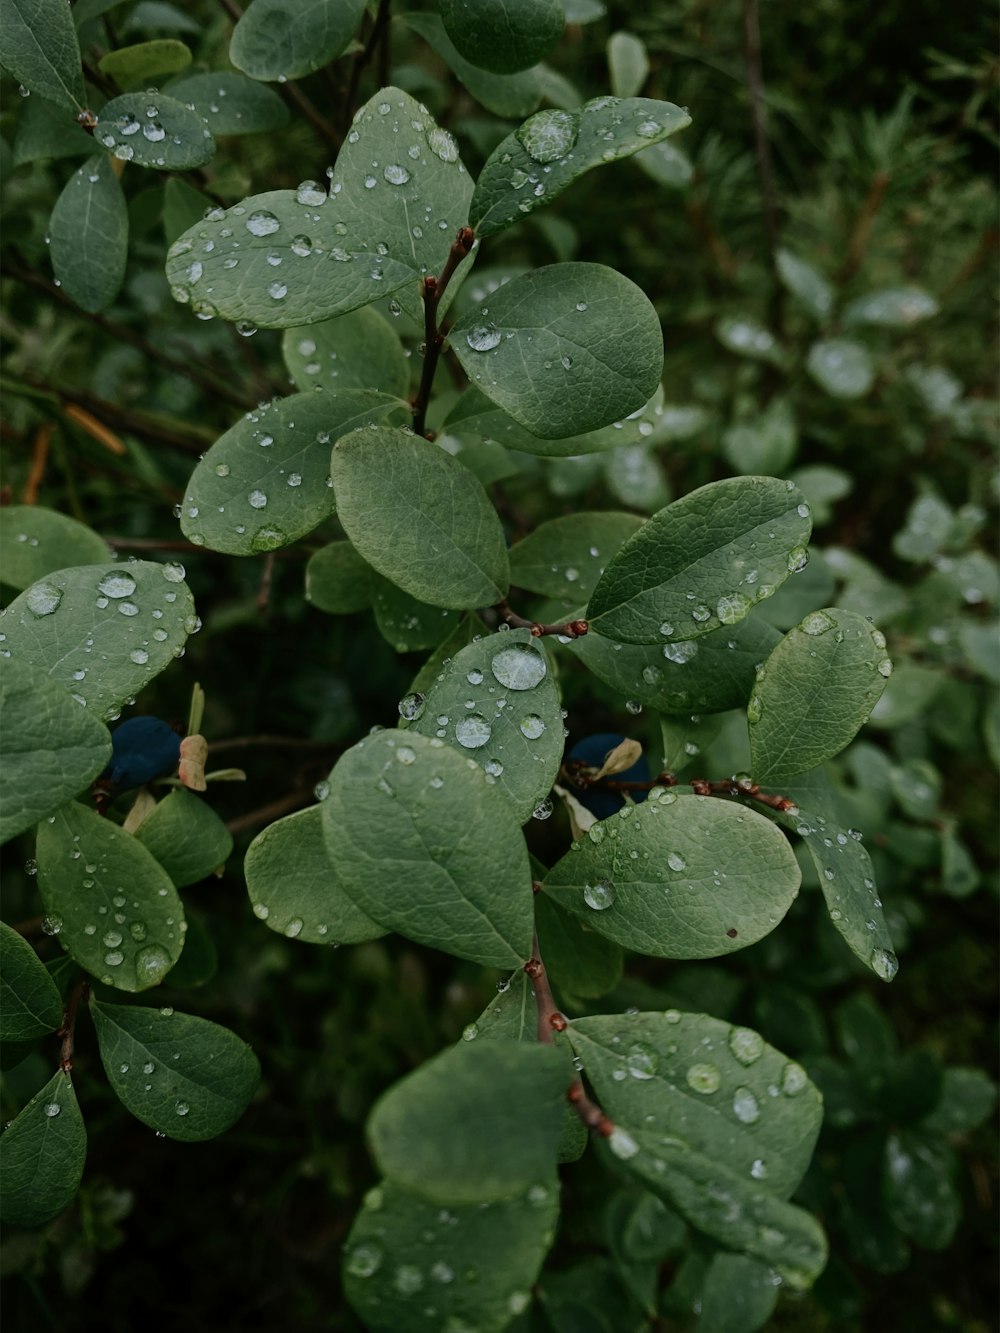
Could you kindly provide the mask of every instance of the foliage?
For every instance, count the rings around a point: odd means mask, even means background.
[[[875,1327],[883,1302],[920,1327],[986,1329],[989,1291],[954,1279],[950,1248],[988,1245],[988,1119],[996,1099],[985,1050],[998,726],[995,405],[982,274],[992,266],[994,197],[983,170],[997,137],[984,95],[996,78],[981,31],[954,33],[929,6],[874,22],[842,0],[813,28],[755,5],[529,0],[247,6],[3,0],[3,65],[15,88],[3,114],[6,452],[0,528],[3,835],[9,887],[0,934],[4,1107],[2,1209],[13,1307],[38,1325],[62,1291],[86,1296],[78,1326],[131,1327],[155,1307],[169,1326],[254,1326],[531,1331]],[[906,25],[920,43],[888,59],[880,43]]]

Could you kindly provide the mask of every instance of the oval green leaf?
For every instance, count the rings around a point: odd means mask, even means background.
[[[813,343],[807,358],[807,369],[818,385],[834,398],[850,400],[863,397],[869,392],[875,382],[875,369],[870,353],[865,345],[852,339],[834,338]]]
[[[851,301],[845,309],[843,317],[845,325],[866,325],[891,328],[905,328],[934,316],[940,308],[935,298],[921,287],[904,288],[873,291]]]
[[[87,1148],[87,1135],[69,1074],[59,1071],[24,1107],[0,1138],[0,1215],[6,1224],[23,1227],[40,1227],[68,1206],[76,1195],[83,1172]]]
[[[615,512],[581,512],[555,518],[541,524],[510,549],[511,581],[515,586],[549,597],[581,603],[589,598],[612,556],[642,526],[643,518],[632,514]]]
[[[372,607],[379,632],[397,653],[405,653],[435,648],[454,632],[463,617],[460,611],[442,609],[418,600],[369,568]]]
[[[152,40],[111,50],[102,57],[98,65],[99,70],[122,89],[127,90],[150,85],[187,67],[192,61],[192,51],[182,42],[174,38],[158,38]]]
[[[0,1041],[27,1041],[55,1030],[61,1025],[63,1008],[59,992],[49,973],[27,940],[5,923],[0,923]]]
[[[304,6],[294,0],[254,0],[237,21],[230,44],[229,57],[234,65],[252,78],[264,81],[282,81],[298,78],[321,68],[342,54],[351,43],[365,10],[365,0],[315,0]]]
[[[175,99],[160,93],[126,93],[110,101],[100,110],[94,133],[95,140],[117,158],[141,166],[168,171],[181,171],[204,165],[215,152],[215,141],[200,115]]]
[[[98,534],[74,518],[40,506],[12,505],[0,509],[0,577],[3,583],[20,591],[50,572],[76,565],[108,562],[113,556],[112,550]]]
[[[530,114],[538,104],[541,97],[540,83],[534,72],[529,69],[511,74],[495,74],[472,63],[460,53],[448,36],[439,17],[431,13],[407,13],[400,16],[409,28],[418,33],[441,58],[475,100],[495,115],[508,119],[519,119]]]
[[[451,346],[475,386],[525,428],[538,436],[556,438],[597,430],[644,407],[658,385],[663,365],[663,344],[658,317],[647,297],[635,284],[613,270],[598,264],[565,263],[542,267],[511,281],[459,320],[451,334]]]
[[[410,383],[409,362],[399,338],[386,320],[369,306],[321,323],[286,329],[283,337],[282,350],[287,369],[299,390],[306,392],[319,388],[331,391],[358,390],[376,390],[400,398],[406,397]]]
[[[120,289],[126,268],[128,237],[128,213],[120,183],[109,157],[91,157],[70,178],[56,202],[49,223],[53,272],[66,295],[85,311],[96,313],[110,304]]]
[[[214,137],[269,132],[284,129],[289,120],[289,110],[277,92],[229,69],[188,75],[172,82],[167,90],[171,97],[187,105],[192,105],[208,126]]]
[[[160,984],[180,955],[184,938],[184,912],[175,888],[164,869],[141,843],[106,819],[79,804],[69,803],[39,825],[36,853],[39,889],[47,914],[55,922],[62,947],[84,968],[106,984],[132,993]]]
[[[178,889],[197,882],[222,867],[232,851],[233,839],[219,815],[199,796],[183,788],[177,788],[166,796],[137,828],[134,836],[152,853]]]
[[[508,560],[502,527],[487,494],[473,475],[442,448],[410,433],[383,427],[360,429],[338,440],[333,452],[332,469],[338,517],[354,546],[370,565],[410,595],[433,606],[462,609],[495,604],[509,587]]]
[[[305,598],[323,612],[340,615],[349,614],[364,610],[370,605],[372,594],[372,570],[349,541],[337,541],[323,547],[311,556],[306,567],[305,580]]]
[[[461,54],[474,65],[495,73],[508,74],[527,69],[544,59],[558,41],[564,30],[565,18],[560,0],[440,0],[439,11],[446,32]]]
[[[0,28],[3,32],[2,66],[28,90],[72,112],[82,110],[86,99],[81,66],[81,56],[71,11],[61,0],[0,0]]]

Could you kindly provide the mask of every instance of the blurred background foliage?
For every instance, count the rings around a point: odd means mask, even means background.
[[[831,1238],[832,1262],[813,1293],[784,1295],[766,1326],[790,1331],[915,1328],[982,1333],[995,1326],[996,1152],[990,1125],[996,1004],[995,895],[1000,583],[996,561],[996,36],[987,12],[965,0],[766,6],[760,24],[775,215],[765,218],[743,41],[744,6],[732,0],[654,0],[642,6],[571,0],[572,21],[542,80],[547,104],[573,105],[631,74],[608,60],[608,37],[625,29],[643,41],[649,64],[641,92],[689,107],[695,123],[660,156],[594,171],[552,206],[487,244],[468,286],[571,257],[610,264],[644,287],[664,321],[668,412],[651,444],[557,462],[510,453],[483,461],[512,541],[554,515],[604,507],[646,513],[708,481],[743,471],[791,475],[810,499],[816,524],[810,569],[762,610],[782,630],[812,607],[833,603],[869,614],[887,635],[897,671],[868,728],[832,768],[842,821],[864,829],[900,958],[899,978],[885,988],[855,963],[824,915],[811,868],[792,913],[771,938],[716,965],[631,958],[619,987],[594,1002],[561,997],[571,1013],[673,1004],[750,1024],[805,1066],[827,1095],[827,1118],[813,1167],[797,1197],[820,1214]],[[372,1172],[359,1129],[376,1094],[457,1036],[486,1003],[495,977],[395,938],[348,949],[319,949],[273,936],[251,914],[239,865],[256,829],[307,802],[340,749],[374,725],[388,725],[425,654],[392,652],[369,613],[327,617],[302,597],[310,540],[268,562],[181,550],[204,627],[180,662],[145,691],[137,710],[182,721],[194,680],[205,686],[212,764],[243,766],[248,782],[214,789],[212,802],[238,835],[226,874],[186,891],[193,932],[166,999],[234,1027],[256,1047],[265,1075],[247,1116],[218,1142],[188,1146],[161,1140],[125,1114],[100,1075],[92,1031],[79,1032],[76,1071],[92,1144],[79,1203],[40,1232],[10,1235],[3,1260],[11,1327],[242,1329],[358,1329],[339,1293],[338,1252]],[[87,318],[51,284],[45,219],[89,140],[8,85],[3,115],[3,500],[44,504],[85,520],[124,553],[182,549],[173,511],[199,452],[257,401],[288,390],[279,332],[243,339],[228,324],[197,322],[171,299],[161,270],[166,244],[212,204],[322,176],[335,149],[300,113],[284,131],[223,140],[214,160],[181,182],[125,171],[132,240],[124,290],[105,314]],[[533,1330],[742,1329],[712,1308],[712,1290],[741,1276],[604,1172],[589,1155],[567,1183],[563,1229],[540,1285],[540,1303],[515,1326]],[[458,138],[472,174],[511,126],[480,106],[410,27],[389,25],[391,79],[421,99]],[[90,59],[127,42],[174,35],[191,46],[196,68],[224,68],[231,21],[224,6],[118,3],[82,25]],[[567,659],[560,662],[571,743],[593,732],[626,732],[662,755],[660,728]],[[685,774],[721,777],[748,765],[738,716],[690,723]],[[351,57],[298,86],[336,135],[377,82],[373,66],[362,67],[352,103]],[[24,838],[4,848],[5,919],[15,923],[38,912]],[[52,1050],[16,1061],[2,1082],[5,1120],[49,1075]],[[569,834],[560,814],[530,831],[541,860],[557,857]],[[651,1281],[659,1315],[642,1313]],[[437,422],[451,400],[442,375]]]

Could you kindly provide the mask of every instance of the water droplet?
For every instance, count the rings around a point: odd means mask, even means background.
[[[893,669],[892,661],[888,658],[884,658],[878,663],[877,670],[882,676],[887,678],[891,676]]]
[[[752,1090],[746,1087],[737,1087],[733,1097],[733,1111],[737,1118],[744,1124],[752,1124],[760,1118],[760,1109],[758,1101]]]
[[[639,1151],[639,1145],[631,1135],[619,1126],[615,1126],[607,1141],[611,1151],[621,1160],[627,1160],[635,1156]]]
[[[49,582],[41,582],[30,586],[24,595],[26,604],[34,616],[41,618],[54,612],[58,607],[62,598],[62,590]]]
[[[679,853],[672,851],[667,856],[666,860],[669,867],[672,871],[679,872],[684,870],[688,867],[686,861]]]
[[[643,710],[643,706],[641,702],[635,699],[631,699],[626,701],[625,707],[627,712],[632,715],[637,715],[641,714]]]
[[[738,591],[720,598],[716,607],[716,613],[721,623],[725,625],[735,624],[744,619],[751,609],[753,604],[750,598]]]
[[[496,778],[502,775],[504,768],[503,764],[495,759],[489,759],[483,766],[486,773],[490,776]]]
[[[410,766],[415,762],[417,757],[416,753],[411,747],[402,745],[396,748],[395,755],[396,761],[405,766]]]
[[[535,688],[545,676],[547,669],[545,659],[538,652],[526,646],[506,648],[495,654],[490,664],[492,673],[501,684],[510,689],[523,691]]]
[[[795,573],[800,572],[805,568],[808,563],[809,558],[808,551],[805,547],[799,546],[791,550],[788,554],[786,562],[786,567],[790,573]]]
[[[808,1077],[802,1066],[791,1060],[784,1067],[781,1080],[781,1091],[788,1096],[796,1096],[804,1090],[808,1083]]]
[[[267,920],[270,914],[269,907],[261,903],[255,903],[253,906],[254,915],[261,920]]]
[[[459,155],[457,144],[451,135],[439,127],[435,126],[427,131],[426,137],[429,148],[440,160],[448,163],[457,162]]]
[[[501,333],[493,323],[475,325],[466,333],[466,341],[473,350],[480,352],[489,351],[498,346],[501,341]]]
[[[466,678],[468,682],[473,685],[477,685],[481,684],[484,678],[484,674],[481,670],[474,668],[468,672]]]
[[[895,954],[887,949],[874,949],[870,957],[870,962],[873,970],[884,981],[889,982],[893,980],[898,970],[898,960]]]
[[[266,210],[259,210],[251,214],[244,224],[247,230],[256,237],[262,237],[273,234],[280,229],[280,221],[274,214]]]
[[[767,1167],[762,1159],[755,1159],[751,1166],[750,1173],[753,1178],[758,1180],[765,1179],[768,1174]]]
[[[248,497],[248,502],[250,506],[256,509],[261,509],[267,505],[267,498],[266,494],[258,490],[253,490]]]
[[[130,651],[129,658],[135,665],[145,665],[149,660],[149,653],[144,649],[138,648]]]
[[[564,110],[545,110],[537,113],[524,122],[515,133],[520,144],[534,161],[541,163],[553,162],[565,156],[575,144],[578,134],[579,116]]]
[[[721,1079],[718,1069],[713,1064],[701,1062],[690,1066],[686,1072],[686,1080],[689,1086],[696,1091],[705,1095],[713,1093],[718,1089]]]
[[[519,730],[527,739],[532,740],[537,739],[543,734],[546,729],[544,721],[537,714],[527,714],[519,723]]]
[[[346,1271],[352,1276],[360,1278],[367,1278],[373,1275],[382,1263],[383,1255],[380,1249],[372,1245],[363,1245],[356,1248],[349,1256],[346,1263]]]
[[[284,928],[284,933],[287,938],[296,938],[301,932],[303,928],[303,922],[301,918],[293,917],[287,923]]]
[[[477,1023],[474,1022],[469,1024],[463,1029],[462,1038],[465,1041],[474,1041],[479,1034],[479,1028]]]
[[[179,1100],[175,1104],[174,1110],[177,1115],[183,1117],[189,1114],[190,1108],[188,1103]]]
[[[653,1078],[657,1070],[658,1061],[656,1052],[649,1044],[638,1042],[632,1045],[626,1057],[625,1061],[628,1072],[634,1079],[645,1081]]]
[[[272,299],[277,300],[284,299],[287,294],[288,288],[284,282],[278,281],[274,281],[268,287],[268,294]]]
[[[425,697],[419,692],[410,692],[401,698],[398,704],[399,715],[406,721],[415,721],[421,717],[425,708]]]
[[[126,573],[108,573],[100,580],[97,586],[99,592],[110,598],[119,599],[130,595],[136,590],[136,580]]]
[[[535,808],[532,813],[532,818],[539,820],[546,820],[552,815],[554,807],[551,798],[545,797]]]
[[[104,961],[106,965],[115,967],[120,965],[124,960],[124,955],[119,951],[112,951],[105,955]]]
[[[136,976],[143,988],[153,985],[161,980],[171,968],[172,962],[165,949],[158,945],[154,944],[141,949],[136,956],[135,963]]]
[[[58,935],[63,927],[63,919],[58,914],[48,914],[42,918],[41,927],[44,934],[51,936]]]
[[[296,235],[290,243],[290,248],[293,254],[299,257],[307,257],[311,255],[313,250],[313,242],[308,236],[302,235]]]
[[[756,1032],[746,1027],[734,1027],[730,1030],[728,1041],[731,1052],[740,1063],[747,1066],[752,1064],[758,1060],[764,1051],[765,1044],[764,1039]]]
[[[53,1118],[57,1116],[61,1113],[61,1108],[59,1104],[54,1102],[44,1104],[43,1111],[44,1115],[49,1118]]]
[[[457,724],[455,730],[456,739],[464,748],[471,749],[480,748],[490,740],[492,733],[491,727],[485,718],[478,714],[473,713],[461,719]]]
[[[614,904],[616,896],[616,890],[614,885],[609,879],[601,878],[592,883],[585,884],[583,894],[584,900],[591,909],[597,911],[606,910]]]
[[[835,626],[835,620],[823,611],[815,611],[806,616],[800,623],[799,628],[806,634],[812,636],[818,636],[825,633]]]
[[[636,133],[641,137],[649,139],[655,138],[661,131],[661,126],[656,122],[652,120],[646,120],[636,126]]]

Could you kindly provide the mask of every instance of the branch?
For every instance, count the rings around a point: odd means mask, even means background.
[[[299,788],[255,810],[227,822],[226,828],[233,835],[253,829],[262,824],[268,823],[309,804],[315,798],[312,788]]]
[[[496,609],[501,620],[512,628],[527,628],[535,638],[554,635],[569,639],[575,639],[585,636],[589,631],[588,621],[580,619],[558,623],[546,623],[530,620],[519,615],[510,608],[506,598],[497,603]]]
[[[261,734],[225,739],[209,743],[209,754],[214,757],[223,752],[236,750],[270,748],[279,748],[313,750],[319,752],[327,752],[342,748],[341,742],[315,740],[268,734]]]
[[[67,1073],[72,1070],[75,1047],[75,1028],[77,1013],[81,1000],[89,998],[89,979],[86,974],[82,974],[74,987],[64,1013],[63,1022],[56,1035],[62,1037],[59,1065],[60,1070]]]
[[[744,48],[747,81],[753,126],[757,171],[761,194],[763,221],[769,249],[769,263],[777,282],[777,253],[780,243],[777,191],[767,131],[767,114],[762,70],[758,0],[743,0]]]
[[[618,792],[647,792],[656,787],[671,787],[679,785],[680,780],[675,774],[665,771],[650,780],[615,780],[610,778],[594,779],[588,775],[589,765],[580,760],[570,760],[560,768],[560,775],[569,785],[581,790],[596,788]],[[791,812],[798,808],[791,798],[764,793],[759,786],[748,779],[726,779],[714,781],[696,778],[687,783],[695,794],[704,796],[713,795],[749,799],[781,812]]]
[[[865,257],[875,219],[880,209],[891,177],[888,172],[880,171],[873,176],[869,190],[855,223],[849,243],[847,256],[836,276],[837,281],[841,284],[848,282],[859,270]]]
[[[437,278],[431,275],[423,279],[421,289],[424,312],[424,326],[425,336],[424,359],[420,383],[417,394],[412,403],[414,432],[425,435],[427,413],[434,376],[445,340],[445,334],[438,326],[438,313],[441,299],[455,270],[471,251],[475,238],[473,230],[467,226],[458,230],[441,273]]]

